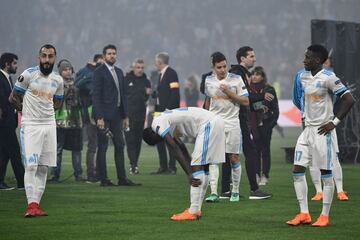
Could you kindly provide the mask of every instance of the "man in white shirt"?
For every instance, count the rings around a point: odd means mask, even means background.
[[[240,105],[249,105],[248,92],[241,76],[228,72],[227,65],[227,61],[224,55],[219,52],[211,54],[212,58],[213,74],[205,78],[205,93],[207,97],[205,105],[208,110],[222,117],[225,124],[226,146],[225,152],[229,157],[231,163],[232,181],[233,184],[231,193],[230,202],[239,202],[239,188],[241,176],[241,168],[239,156],[241,141],[241,134],[239,116],[238,118]],[[218,180],[218,166],[210,166],[210,173],[212,194],[205,200],[209,202],[216,202],[218,198],[216,187]]]
[[[333,161],[336,162],[337,137],[334,129],[350,110],[355,101],[350,93],[333,72],[323,69],[322,65],[328,57],[328,52],[323,46],[314,44],[308,47],[305,54],[304,63],[305,71],[299,73],[300,77],[301,86],[304,92],[304,108],[305,128],[299,137],[296,146],[294,160],[293,176],[296,195],[300,206],[300,213],[296,215],[294,219],[287,221],[287,224],[294,226],[302,224],[307,224],[311,223],[311,217],[309,213],[307,196],[308,190],[305,175],[306,168],[310,165],[320,169],[324,186],[323,193],[323,208],[320,216],[312,226],[323,227],[329,225],[329,213],[332,201],[334,189],[334,184],[332,174]],[[341,104],[339,111],[334,118],[333,109],[332,97],[329,91],[340,97]]]
[[[56,58],[56,50],[54,46],[47,44],[40,48],[39,55],[39,66],[33,67],[26,70],[19,76],[9,100],[14,104],[18,111],[22,111],[21,129],[20,134],[25,170],[24,182],[28,205],[25,215],[25,217],[47,216],[47,213],[40,208],[40,202],[45,189],[48,167],[56,167],[56,129],[54,108],[57,108],[61,105],[63,97],[63,79],[59,74],[52,71]]]

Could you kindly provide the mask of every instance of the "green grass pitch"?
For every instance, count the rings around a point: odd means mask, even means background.
[[[294,145],[301,130],[289,128],[284,130],[286,137],[282,140],[274,130],[272,145],[272,163],[270,184],[262,189],[274,193],[274,198],[267,200],[249,200],[249,187],[245,169],[243,164],[240,192],[242,197],[238,203],[223,201],[214,204],[204,203],[202,220],[190,222],[172,222],[169,218],[173,213],[177,213],[189,206],[189,187],[182,170],[178,168],[178,174],[174,176],[154,176],[149,173],[158,168],[158,158],[156,148],[143,145],[142,151],[139,163],[141,174],[136,176],[129,176],[132,180],[142,183],[142,187],[121,187],[101,188],[97,184],[75,183],[73,177],[59,184],[48,184],[41,203],[42,207],[49,213],[49,217],[26,219],[23,216],[26,207],[25,192],[18,190],[0,192],[0,240],[47,239],[51,240],[60,239],[97,239],[197,239],[261,239],[265,240],[274,239],[337,239],[360,239],[360,169],[359,165],[343,165],[344,179],[344,189],[349,193],[350,201],[346,202],[340,202],[334,197],[330,218],[330,225],[325,228],[316,228],[309,226],[289,227],[284,222],[293,217],[299,210],[293,187],[291,171],[292,165],[285,162],[285,154],[280,147]],[[69,152],[65,151],[63,162],[62,180],[71,175],[72,170]],[[116,183],[116,177],[113,159],[113,148],[108,150],[108,176]],[[313,221],[319,216],[321,209],[321,203],[309,201],[309,206]],[[12,169],[9,163],[7,174],[7,183],[15,186]],[[315,193],[308,175],[309,198]],[[86,173],[85,160],[85,151],[83,151],[83,168]],[[128,171],[128,161],[126,157],[126,163]]]

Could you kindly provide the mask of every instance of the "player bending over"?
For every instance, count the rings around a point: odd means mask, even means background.
[[[187,108],[179,108],[171,110],[167,110],[155,117],[151,127],[144,129],[143,136],[144,141],[150,145],[155,145],[164,139],[169,148],[170,152],[174,155],[189,178],[190,185],[190,208],[179,214],[175,214],[170,218],[175,221],[184,220],[198,220],[201,216],[201,207],[208,185],[208,167],[210,163],[213,164],[223,163],[225,160],[225,140],[224,123],[221,117],[215,115],[215,114],[200,108],[191,107]],[[194,138],[196,138],[195,143],[194,150],[191,157],[179,136]]]

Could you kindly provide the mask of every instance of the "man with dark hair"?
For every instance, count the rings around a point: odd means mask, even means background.
[[[225,125],[226,147],[225,146],[226,157],[231,161],[232,190],[230,202],[239,202],[239,190],[241,175],[241,168],[239,156],[240,146],[241,141],[240,138],[241,134],[240,129],[240,125],[238,115],[240,105],[249,105],[248,92],[240,76],[228,72],[227,65],[227,61],[224,55],[220,51],[212,54],[211,59],[213,71],[213,74],[207,77],[205,81],[205,93],[207,97],[205,105],[206,108],[223,118]],[[216,164],[214,170],[210,167],[210,178],[213,178],[209,184],[213,183],[217,185],[218,172]],[[209,202],[214,202],[218,201],[217,191],[216,187],[212,187],[212,194],[205,200]],[[215,174],[215,178],[211,176]]]
[[[47,216],[47,213],[40,208],[40,202],[45,189],[48,169],[49,166],[56,167],[56,129],[54,109],[61,107],[63,96],[63,80],[60,75],[52,71],[56,58],[56,51],[53,46],[48,44],[41,47],[39,55],[39,66],[27,69],[19,76],[9,100],[20,111],[22,111],[21,128],[20,132],[21,136],[23,159],[25,170],[24,182],[28,205],[25,215],[25,217]]]
[[[134,175],[139,174],[138,161],[140,154],[142,142],[142,135],[146,114],[146,103],[151,93],[151,84],[144,72],[144,67],[145,67],[143,59],[136,59],[132,65],[132,69],[125,77],[126,84],[128,89],[127,92],[128,104],[132,107],[128,109],[129,123],[129,131],[125,131],[125,137],[128,156],[131,165],[130,170],[130,174]]]
[[[103,56],[102,54],[95,54],[92,61],[88,62],[86,66],[81,69],[76,73],[75,80],[75,85],[79,90],[81,104],[83,108],[84,118],[83,120],[86,134],[87,134],[88,144],[86,155],[87,177],[87,183],[96,183],[98,180],[95,159],[96,150],[98,145],[97,133],[97,129],[95,121],[93,117],[92,95],[93,81],[93,77],[95,69],[104,63]]]
[[[106,153],[108,146],[108,137],[112,138],[114,144],[115,160],[118,182],[118,186],[135,186],[140,185],[133,182],[126,177],[124,158],[124,147],[123,130],[129,128],[127,96],[125,81],[122,70],[114,65],[116,61],[117,52],[115,46],[111,45],[106,45],[103,50],[105,63],[97,68],[94,73],[93,86],[92,92],[93,112],[98,129],[98,148],[96,162],[97,164],[98,176],[101,182],[100,187],[113,186],[115,185],[107,178],[106,161]]]
[[[257,154],[251,131],[250,112],[250,107],[241,105],[240,108],[239,115],[242,138],[243,154],[244,152],[246,170],[250,186],[250,194],[249,199],[266,199],[271,197],[272,195],[268,193],[262,192],[259,188],[256,177],[256,163]],[[248,90],[249,89],[250,79],[250,74],[249,70],[253,67],[256,60],[254,49],[248,46],[244,46],[237,50],[236,56],[238,63],[237,65],[232,65],[229,71],[230,72],[241,76],[243,82]],[[219,198],[225,198],[229,196],[230,190],[230,166],[229,159],[226,159],[226,163],[222,167],[222,194]],[[249,97],[250,105],[254,102],[266,99],[266,100],[271,101],[274,96],[268,93],[262,94],[257,94],[249,93]]]
[[[156,92],[157,102],[155,112],[162,112],[167,109],[171,109],[178,108],[180,104],[179,80],[176,71],[169,66],[169,54],[165,52],[159,52],[155,57],[155,66],[160,74]],[[169,163],[168,160],[166,146],[162,141],[157,145],[157,149],[159,154],[159,160],[160,166],[158,170],[151,174],[176,174],[176,161],[169,151]]]
[[[7,165],[10,159],[17,183],[18,189],[24,189],[24,168],[22,164],[19,144],[16,133],[17,123],[17,113],[14,108],[10,103],[8,99],[13,89],[13,82],[11,78],[11,74],[15,74],[17,70],[17,63],[18,57],[12,53],[3,53],[0,58],[0,190],[12,190],[13,188],[8,186],[5,182],[5,178]]]
[[[321,215],[312,226],[319,227],[326,227],[329,223],[329,214],[334,192],[334,183],[332,173],[333,164],[336,160],[337,140],[337,136],[334,129],[347,114],[355,102],[349,90],[342,84],[340,80],[334,73],[323,68],[323,64],[328,57],[328,53],[325,47],[315,44],[308,47],[305,53],[304,62],[305,70],[299,73],[301,87],[304,94],[303,107],[304,111],[303,115],[305,123],[305,127],[298,139],[295,150],[293,174],[295,192],[300,206],[300,213],[286,223],[293,226],[311,223],[311,217],[309,213],[307,196],[308,190],[305,175],[306,168],[310,165],[320,169],[323,183],[323,205]],[[340,98],[340,108],[335,117],[333,112],[332,93],[336,95]]]
[[[171,110],[167,110],[155,116],[151,127],[145,129],[143,133],[143,138],[145,142],[151,145],[155,145],[164,140],[168,147],[170,152],[174,155],[185,172],[189,180],[190,186],[190,207],[180,214],[174,214],[170,219],[174,221],[189,220],[196,220],[200,218],[202,213],[201,210],[202,204],[208,185],[208,164],[218,164],[224,162],[225,150],[225,142],[224,123],[221,117],[213,113],[200,108],[191,107],[187,108],[179,108]],[[180,139],[181,136],[186,137],[191,137],[196,138],[193,154],[189,155],[185,145]]]

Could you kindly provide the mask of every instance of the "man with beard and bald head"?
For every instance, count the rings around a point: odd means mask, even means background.
[[[40,201],[45,189],[48,167],[56,167],[56,126],[54,109],[60,107],[62,103],[64,87],[62,77],[57,73],[52,71],[56,58],[56,50],[54,46],[47,44],[41,47],[39,53],[39,66],[26,69],[19,77],[8,100],[15,106],[18,111],[22,111],[21,128],[20,135],[25,171],[24,180],[28,206],[24,217],[34,217],[47,216],[47,213],[40,208]]]

